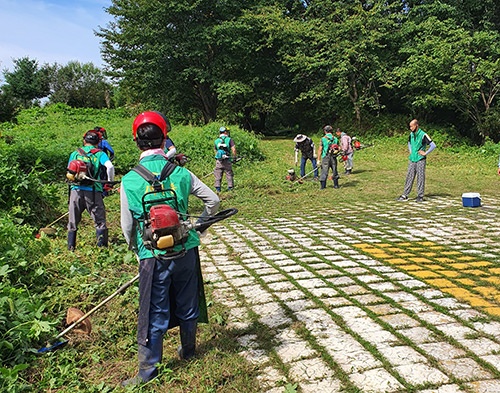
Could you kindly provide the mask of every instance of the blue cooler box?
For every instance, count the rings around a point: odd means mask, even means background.
[[[480,207],[481,205],[481,201],[480,194],[478,193],[463,193],[462,196],[463,207]]]

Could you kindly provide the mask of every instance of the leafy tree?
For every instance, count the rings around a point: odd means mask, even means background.
[[[305,17],[274,26],[274,37],[289,36],[281,39],[284,43],[280,56],[291,74],[298,94],[294,102],[305,102],[310,107],[316,107],[317,116],[325,122],[331,122],[348,107],[350,113],[354,114],[359,125],[363,111],[380,110],[383,106],[379,99],[379,87],[384,83],[390,56],[387,49],[396,28],[393,18],[387,11],[387,2],[376,2],[371,7],[358,2],[345,2],[313,1],[308,5]]]
[[[14,117],[16,109],[15,101],[10,93],[4,90],[4,88],[0,88],[0,122],[4,122],[9,121]]]
[[[248,118],[249,112],[256,111],[262,117],[273,106],[270,102],[275,84],[269,82],[275,81],[273,50],[265,47],[259,37],[259,32],[252,31],[255,18],[239,19],[249,10],[257,10],[268,1],[258,0],[242,2],[214,2],[209,0],[168,2],[139,0],[132,3],[124,0],[113,0],[113,5],[106,10],[116,18],[107,28],[101,28],[97,34],[102,38],[102,52],[104,58],[110,66],[110,76],[118,79],[122,88],[129,93],[131,100],[149,106],[153,105],[170,113],[181,114],[184,121],[200,121],[207,123],[216,119],[221,103],[226,106],[225,112],[235,111],[241,117]],[[239,108],[235,110],[235,101]]]
[[[500,136],[500,124],[495,124],[498,115],[494,115],[497,95],[500,90],[500,49],[498,32],[490,30],[472,31],[460,26],[454,19],[459,12],[448,5],[441,7],[435,4],[432,9],[428,4],[424,7],[416,7],[410,11],[410,18],[403,28],[403,33],[406,37],[400,51],[405,59],[393,71],[399,89],[405,92],[407,107],[416,114],[421,116],[444,109],[463,115],[461,119],[473,129],[467,132],[469,136],[482,141],[488,136],[492,136],[497,140]]]
[[[48,66],[39,67],[37,61],[28,57],[13,60],[14,66],[13,72],[4,71],[4,76],[6,83],[4,87],[6,93],[11,94],[13,98],[19,101],[23,107],[28,108],[32,106],[35,100],[43,98],[48,96],[50,92],[49,83],[49,73]]]
[[[64,66],[54,65],[51,69],[51,83],[52,93],[50,96],[50,103],[64,103],[72,107],[77,108],[87,107],[92,108],[103,108],[111,106],[111,101],[110,94],[112,90],[112,85],[107,81],[103,72],[91,63],[87,63],[83,64],[76,61],[73,61]]]

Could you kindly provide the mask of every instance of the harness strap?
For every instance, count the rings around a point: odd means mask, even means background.
[[[174,170],[177,167],[168,160],[157,178],[151,171],[141,164],[139,164],[131,170],[136,172],[148,182],[152,184],[157,181],[161,182],[165,180]]]

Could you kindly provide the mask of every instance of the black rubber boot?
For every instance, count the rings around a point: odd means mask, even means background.
[[[326,181],[320,181],[320,189],[325,189],[326,187]]]
[[[333,183],[334,183],[334,187],[335,189],[339,188],[339,185],[338,178],[334,178]]]
[[[99,247],[108,247],[108,229],[98,229],[97,231],[96,229],[97,245]]]
[[[68,250],[73,251],[75,250],[76,244],[77,231],[68,231],[67,243],[68,245]]]
[[[148,382],[157,377],[158,373],[157,364],[161,363],[162,357],[163,343],[163,339],[161,338],[149,339],[147,346],[139,345],[138,347],[139,373],[134,377],[124,381],[120,384],[123,386],[133,386]]]
[[[178,353],[180,358],[184,360],[190,359],[195,356],[196,342],[197,320],[192,321],[180,322],[180,331],[181,345],[178,349]]]

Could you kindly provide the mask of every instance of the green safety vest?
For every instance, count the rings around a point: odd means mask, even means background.
[[[99,175],[100,159],[104,152],[94,146],[88,145],[80,147],[88,156],[84,156],[77,150],[72,152],[69,158],[69,161],[76,160],[80,160],[86,162],[91,162],[93,171],[90,175],[96,180],[100,180]],[[89,185],[71,185],[71,189],[92,189],[98,192],[103,192],[103,185],[98,182],[94,182]],[[91,153],[91,150],[98,150],[93,153]]]
[[[321,138],[322,150],[321,158],[324,158],[328,153],[329,155],[330,145],[334,144],[338,144],[338,138],[333,136],[331,133],[327,133],[324,137]]]
[[[130,171],[121,179],[121,186],[127,197],[129,208],[137,225],[136,234],[132,236],[133,246],[137,248],[139,259],[152,258],[154,254],[144,246],[141,234],[144,221],[144,211],[142,203],[142,198],[144,194],[153,190],[152,186],[141,176],[134,171]],[[191,176],[188,170],[178,165],[171,174],[162,183],[165,189],[172,189],[176,194],[178,211],[183,215],[187,214],[188,210],[188,201],[191,189]],[[166,163],[165,157],[159,155],[145,156],[140,163],[155,175],[159,175]],[[196,230],[190,230],[184,245],[185,249],[188,250],[200,245],[199,237]],[[174,251],[182,251],[182,246],[178,245],[173,248]],[[160,254],[166,252],[162,251],[154,251]],[[165,193],[169,197],[172,193]]]
[[[418,151],[425,150],[425,145],[424,147],[423,141],[425,134],[425,132],[419,128],[416,132],[411,132],[409,139],[411,148],[411,152],[408,159],[412,162],[418,162],[426,157],[419,154],[418,155]]]
[[[228,156],[228,159],[231,155],[230,146],[231,138],[226,136],[227,137],[220,137],[215,140],[214,144],[216,149],[216,153],[215,158],[217,159],[221,159],[224,155]],[[223,142],[226,146],[225,148],[221,147],[219,149],[219,145],[222,144]]]

